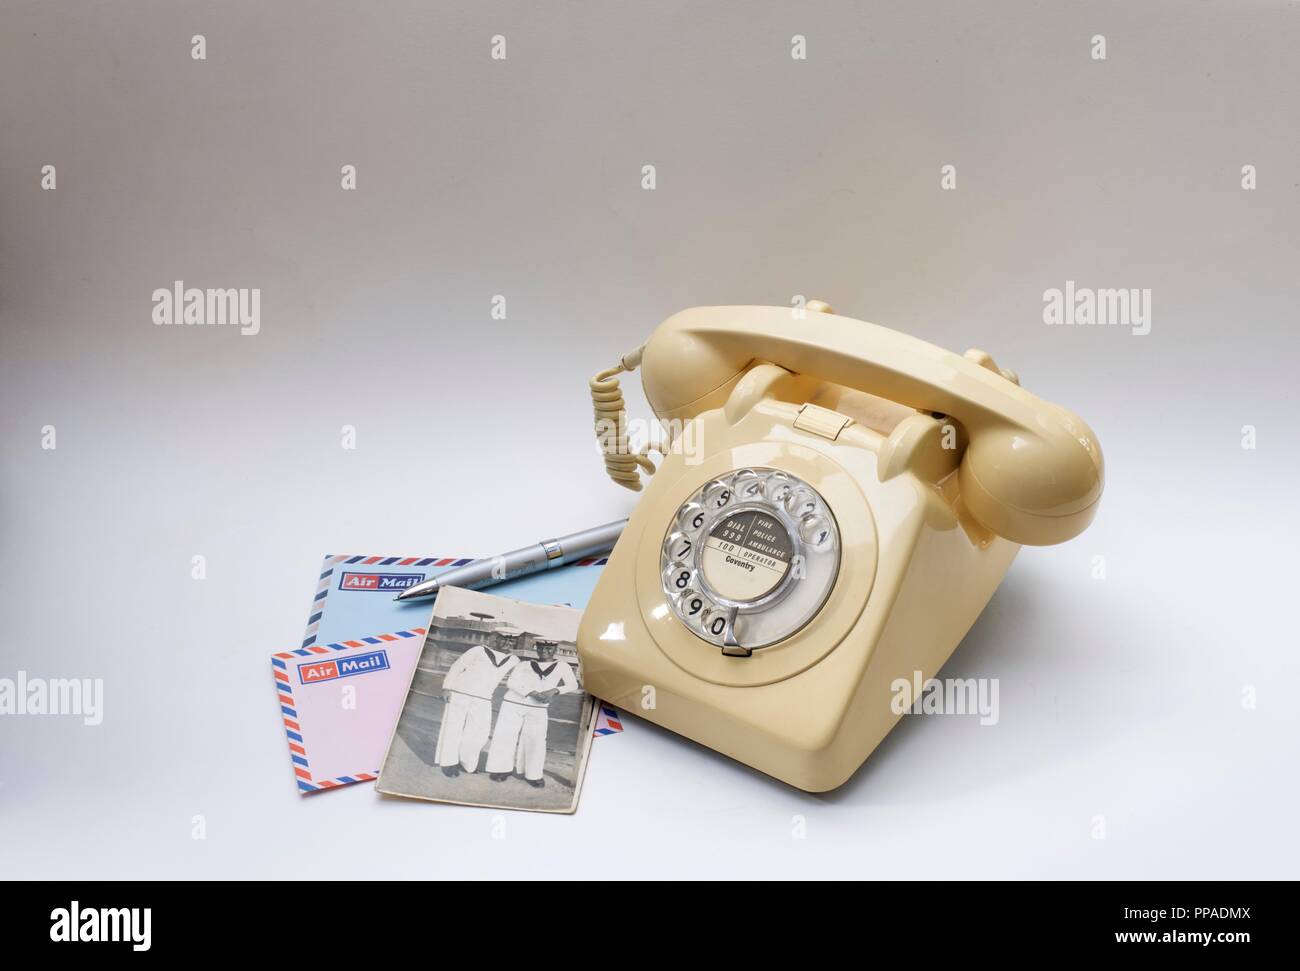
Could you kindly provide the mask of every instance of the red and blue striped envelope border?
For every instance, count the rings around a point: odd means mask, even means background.
[[[473,558],[377,556],[360,555],[325,555],[302,644],[306,648],[314,645],[336,568],[343,566],[432,566],[441,568],[460,567],[477,561]],[[577,561],[575,565],[586,566],[607,564],[607,557],[592,557]]]
[[[602,702],[600,708],[601,718],[593,734],[597,736],[603,736],[623,732],[621,717],[616,709]]]
[[[379,770],[329,779],[316,779],[312,776],[308,754],[298,715],[298,705],[294,697],[292,681],[289,674],[289,664],[297,658],[315,656],[341,650],[383,644],[411,638],[423,638],[427,633],[426,628],[415,628],[404,631],[371,636],[325,645],[315,645],[273,655],[271,662],[283,721],[298,789],[302,795],[360,782],[375,781]]]

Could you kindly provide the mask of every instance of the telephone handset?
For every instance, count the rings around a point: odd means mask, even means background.
[[[647,343],[592,380],[597,430],[611,477],[631,489],[650,482],[588,605],[577,639],[587,685],[597,695],[801,788],[819,792],[842,784],[900,717],[896,685],[934,676],[980,613],[1021,545],[1048,545],[1071,539],[1092,521],[1103,486],[1103,459],[1094,434],[1079,417],[1018,387],[1018,378],[978,350],[958,355],[896,331],[834,314],[825,303],[811,301],[802,313],[781,307],[715,307],[686,310],[663,322]],[[647,399],[672,439],[659,467],[627,446],[625,410],[616,375],[640,366]]]

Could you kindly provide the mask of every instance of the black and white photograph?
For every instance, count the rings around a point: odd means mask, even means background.
[[[595,704],[582,688],[575,642],[581,612],[569,607],[531,604],[450,586],[439,593],[432,621],[376,787],[380,793],[445,802],[565,814],[575,811],[594,725]]]

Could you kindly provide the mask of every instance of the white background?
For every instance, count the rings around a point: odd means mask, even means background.
[[[1300,749],[1294,590],[1298,261],[1300,11],[1294,3],[702,4],[19,3],[0,4],[0,607],[0,676],[104,678],[105,721],[0,716],[0,876],[36,877],[860,876],[865,877],[1300,877],[1294,822]],[[1065,546],[1026,550],[943,674],[1000,679],[1001,722],[994,728],[960,717],[906,718],[848,785],[808,796],[634,718],[624,735],[597,740],[576,816],[507,815],[500,840],[495,812],[384,799],[365,786],[300,800],[290,774],[266,657],[298,641],[321,555],[327,552],[478,555],[627,515],[636,498],[605,481],[591,439],[586,382],[674,311],[697,304],[788,303],[798,293],[959,351],[977,345],[1092,424],[1106,452],[1108,484],[1095,525]],[[189,286],[261,288],[262,333],[153,326],[151,292],[180,278]],[[1044,326],[1042,292],[1065,284],[1152,289],[1152,332]],[[358,190],[340,191],[341,165],[358,166]],[[507,61],[489,59],[491,35],[507,36]],[[488,318],[493,294],[508,297],[508,320]],[[641,165],[657,165],[658,189],[640,190]],[[957,166],[958,190],[939,190],[943,164]],[[790,59],[791,35],[807,36],[808,60]],[[57,165],[58,190],[40,190],[44,164]],[[1257,166],[1258,190],[1242,191],[1242,165]],[[195,33],[207,36],[207,61],[189,58]],[[190,579],[193,555],[207,557],[208,579]],[[1107,35],[1107,60],[1090,58],[1095,33]],[[340,448],[342,425],[357,427],[357,449]],[[1241,448],[1242,426],[1258,428],[1258,449]],[[57,426],[57,450],[39,446],[47,424]]]

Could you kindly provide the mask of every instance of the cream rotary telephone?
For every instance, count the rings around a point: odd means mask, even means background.
[[[979,350],[958,355],[898,332],[836,314],[815,300],[803,312],[764,306],[705,307],[682,311],[661,324],[647,343],[592,380],[598,431],[612,478],[640,490],[642,472],[654,473],[586,608],[577,639],[587,689],[596,695],[804,790],[824,792],[847,780],[900,718],[891,704],[895,679],[933,678],[983,610],[1021,546],[1066,542],[1091,523],[1103,488],[1103,456],[1092,430],[1074,414],[1019,387],[1017,377]],[[624,406],[616,375],[640,366],[647,399],[665,428],[677,433],[657,472],[646,455],[628,450]]]

